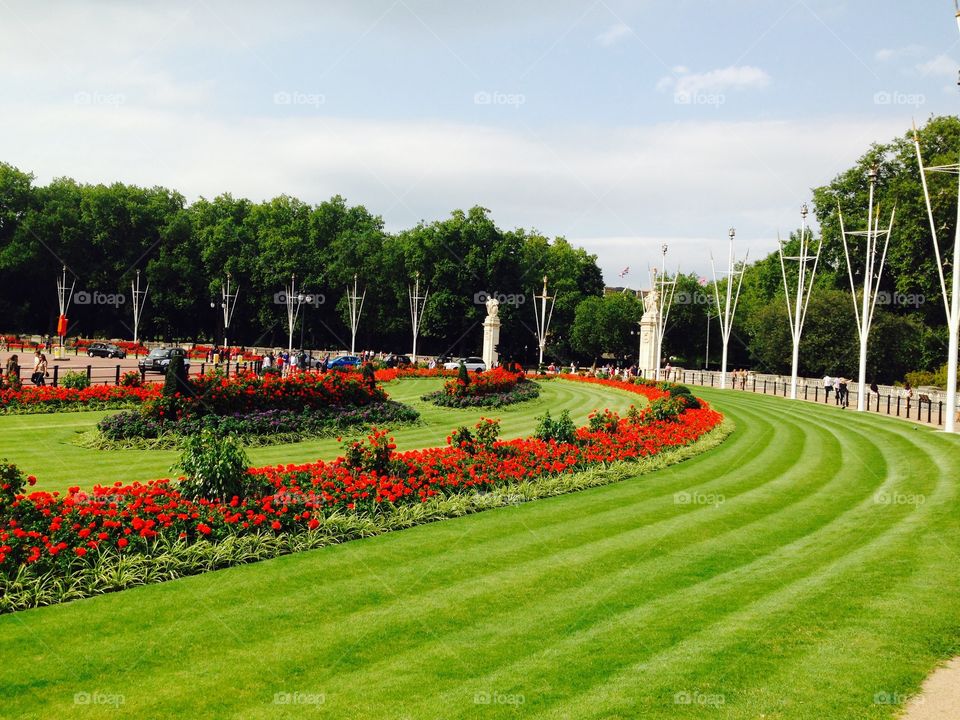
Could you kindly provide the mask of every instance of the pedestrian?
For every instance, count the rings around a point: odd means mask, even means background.
[[[6,364],[5,375],[7,387],[18,392],[22,387],[20,377],[20,368],[17,354],[13,354],[8,360]]]
[[[31,378],[34,385],[39,386],[44,386],[47,373],[47,360],[45,355],[38,349],[35,353],[34,371]]]
[[[838,378],[838,388],[836,394],[837,402],[843,410],[848,406],[849,402],[848,395],[848,380],[842,377]]]
[[[823,385],[825,393],[825,402],[829,402],[830,397],[831,393],[834,389],[834,379],[829,376],[830,375],[825,375],[823,379]]]

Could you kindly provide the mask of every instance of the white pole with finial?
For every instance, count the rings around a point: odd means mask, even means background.
[[[712,253],[711,254],[711,264],[714,281],[715,299],[723,344],[722,348],[721,381],[720,386],[722,390],[726,387],[728,350],[734,316],[739,297],[748,254],[744,258],[739,271],[737,269],[734,257],[734,247],[735,229],[730,227],[729,237],[728,269],[725,274],[727,275],[725,305],[721,309],[718,280]],[[733,276],[738,276],[736,293],[733,292]],[[708,336],[707,354],[709,354],[709,329]],[[710,316],[708,311],[708,329]]]

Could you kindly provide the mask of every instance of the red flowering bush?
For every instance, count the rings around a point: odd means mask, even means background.
[[[491,370],[470,376],[469,382],[464,382],[458,378],[449,380],[444,383],[443,392],[449,395],[458,397],[486,395],[506,392],[514,388],[520,380],[524,380],[524,375],[510,372],[500,368],[495,368]]]
[[[448,370],[441,367],[431,369],[421,368],[403,368],[397,367],[391,368],[379,369],[375,371],[375,379],[379,382],[383,383],[405,378],[420,377],[449,377],[456,376],[457,370]]]
[[[489,489],[577,471],[591,466],[652,455],[670,447],[686,445],[718,425],[722,416],[707,406],[664,420],[654,419],[647,409],[631,413],[626,419],[605,415],[597,430],[586,427],[576,430],[573,442],[544,441],[533,438],[497,441],[497,423],[484,419],[470,436],[451,437],[446,447],[399,452],[386,432],[375,431],[366,442],[348,442],[343,456],[333,461],[250,469],[243,487],[263,489],[247,497],[233,496],[215,500],[188,497],[179,483],[166,480],[95,487],[89,494],[73,486],[66,494],[39,492],[24,495],[24,477],[14,466],[0,466],[0,578],[12,576],[24,565],[38,572],[68,573],[91,564],[103,552],[152,554],[159,540],[191,544],[199,539],[216,540],[253,533],[302,533],[318,527],[318,517],[336,511],[377,515],[394,506],[427,502],[431,498]],[[655,400],[669,395],[662,390],[644,385],[617,381],[580,380],[622,388]]]
[[[539,397],[539,385],[527,380],[524,374],[511,372],[499,367],[486,372],[471,374],[461,371],[457,377],[447,380],[441,390],[424,395],[422,399],[444,407],[498,407]]]
[[[284,377],[274,374],[259,376],[253,373],[242,373],[230,378],[214,373],[189,380],[189,393],[177,393],[166,407],[160,408],[168,417],[172,413],[178,418],[212,415],[220,416],[270,410],[302,410],[357,406],[386,401],[387,397],[382,389],[365,383],[360,376],[341,373],[297,373]]]
[[[48,386],[28,386],[18,390],[7,388],[0,390],[0,413],[52,412],[57,410],[118,408],[136,405],[146,400],[159,397],[160,393],[160,385],[150,384],[142,387],[95,385],[80,389]]]

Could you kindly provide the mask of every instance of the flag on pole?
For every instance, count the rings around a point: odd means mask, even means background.
[[[620,278],[624,278],[629,272],[631,267],[627,266],[622,270],[620,274],[619,273]]]

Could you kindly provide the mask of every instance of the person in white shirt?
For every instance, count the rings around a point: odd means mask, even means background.
[[[823,383],[825,394],[825,402],[829,402],[831,392],[834,388],[834,381],[829,375],[825,375],[823,379]]]

